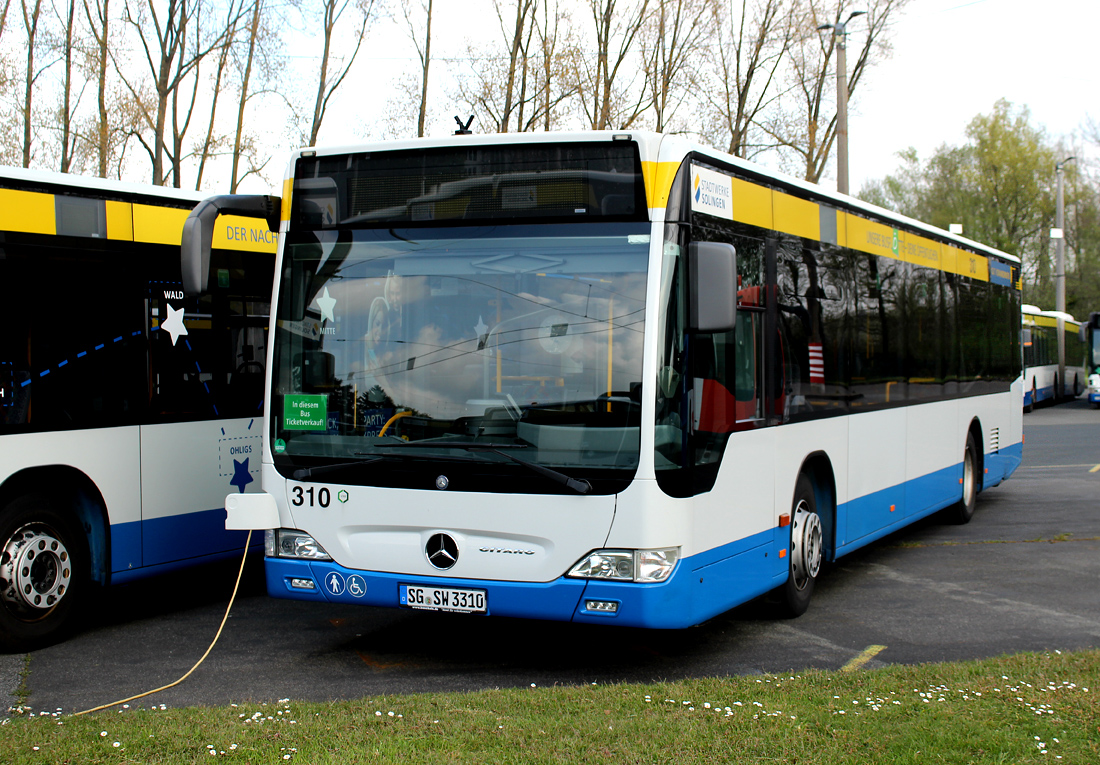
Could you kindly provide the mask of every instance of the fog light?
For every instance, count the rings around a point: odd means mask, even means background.
[[[585,604],[585,609],[592,612],[607,613],[617,613],[619,606],[618,601],[594,600],[587,600]]]
[[[291,589],[314,590],[316,587],[312,579],[298,578],[291,578],[289,581]]]

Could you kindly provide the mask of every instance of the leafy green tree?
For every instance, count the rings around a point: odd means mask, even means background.
[[[1002,98],[989,113],[976,115],[966,129],[967,142],[961,146],[941,145],[927,162],[921,162],[913,148],[901,153],[902,165],[896,173],[864,186],[861,198],[945,229],[952,224],[962,224],[964,235],[1022,258],[1025,301],[1051,309],[1054,304],[1054,263],[1049,231],[1055,220],[1055,165],[1065,154],[1040,126],[1033,125],[1028,108],[1017,108]],[[1068,164],[1065,192],[1067,215],[1067,310],[1073,312],[1076,298],[1070,296],[1072,283],[1084,298],[1094,292],[1100,300],[1100,272],[1074,253],[1082,250],[1075,242],[1083,242],[1078,223],[1087,225],[1097,196],[1088,184],[1076,183],[1076,168]],[[1078,312],[1087,314],[1089,309],[1078,307]]]

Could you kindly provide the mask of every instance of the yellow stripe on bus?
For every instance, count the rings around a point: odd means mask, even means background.
[[[247,251],[272,253],[276,252],[277,235],[269,230],[266,219],[240,216],[225,215],[218,217],[214,227],[212,242],[212,247]]]
[[[781,232],[808,239],[820,241],[820,209],[817,203],[777,191],[772,191],[774,229]]]
[[[30,192],[7,189],[0,189],[0,229],[17,232],[52,235],[56,234],[54,195],[36,192]]]
[[[663,209],[667,206],[668,198],[675,175],[680,166],[680,162],[642,162],[642,171],[646,190],[647,204],[649,208]],[[284,189],[284,205],[289,197],[289,190]],[[287,214],[284,210],[284,220]]]
[[[177,209],[153,206],[142,204],[133,204],[133,220],[134,240],[140,242],[165,244],[178,246],[181,242],[183,224],[190,211],[186,209]]]
[[[770,189],[736,178],[731,178],[732,190],[732,212],[734,220],[767,229],[773,229],[773,218],[772,195]]]
[[[118,240],[133,241],[134,235],[132,203],[107,200],[105,204],[107,231],[107,239]]]

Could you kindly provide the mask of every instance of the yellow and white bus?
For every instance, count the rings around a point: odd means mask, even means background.
[[[56,639],[72,621],[75,605],[92,585],[117,583],[242,551],[245,535],[224,530],[223,504],[226,491],[258,491],[267,333],[275,236],[254,218],[224,219],[214,239],[210,265],[215,284],[201,299],[183,296],[179,247],[183,223],[203,194],[51,173],[4,168],[0,170],[0,369],[0,649],[22,650]]]

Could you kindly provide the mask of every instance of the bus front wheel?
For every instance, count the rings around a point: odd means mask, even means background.
[[[796,484],[791,516],[791,537],[789,549],[789,575],[781,596],[781,608],[785,616],[794,617],[802,615],[808,608],[823,558],[823,536],[822,525],[817,510],[813,483],[806,474],[801,474]]]
[[[77,597],[83,587],[86,555],[84,536],[74,522],[54,509],[43,495],[28,494],[13,499],[0,509],[0,648],[19,651],[32,649],[55,640],[65,628]]]

